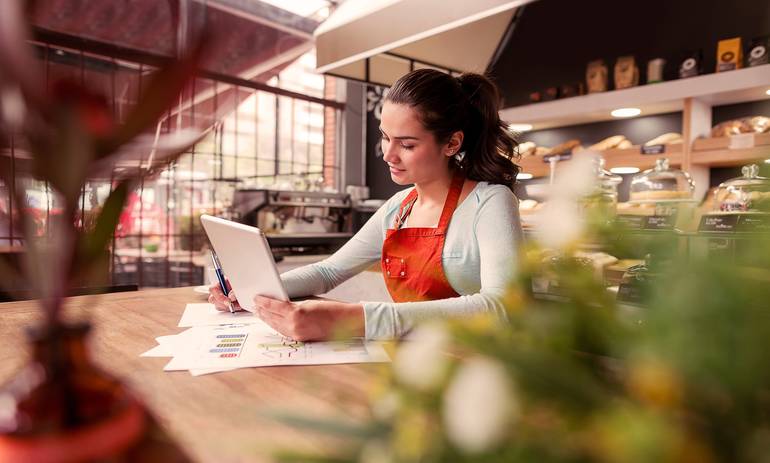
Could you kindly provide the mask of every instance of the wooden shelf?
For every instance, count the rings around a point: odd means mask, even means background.
[[[626,149],[614,149],[596,152],[585,151],[573,153],[573,158],[580,156],[586,156],[596,153],[600,154],[605,160],[605,169],[609,169],[617,167],[636,167],[641,171],[652,168],[655,164],[657,159],[662,158],[668,158],[671,166],[681,166],[683,163],[683,152],[681,144],[666,145],[666,152],[654,155],[641,154],[639,146]],[[548,176],[550,172],[550,167],[549,163],[545,162],[541,156],[530,156],[520,160],[517,164],[521,167],[521,171],[527,173],[532,174],[534,178]],[[557,172],[560,167],[570,162],[570,160],[560,161],[557,165]]]
[[[761,162],[766,159],[770,158],[770,133],[756,134],[753,137],[753,147],[731,149],[731,137],[697,139],[693,144],[691,156],[691,164],[712,167],[729,167],[740,166],[756,162]]]
[[[641,86],[521,106],[507,108],[500,111],[500,117],[508,123],[523,123],[532,124],[535,130],[609,120],[613,120],[610,111],[622,107],[636,107],[642,110],[641,116],[680,111],[684,110],[684,99],[695,98],[708,105],[713,106],[768,99],[766,92],[770,85],[770,64],[727,72],[711,74]]]
[[[741,166],[757,162],[761,162],[765,159],[770,158],[770,146],[764,146],[744,149],[731,150],[693,151],[691,163],[694,165],[699,165],[711,167],[730,167]]]

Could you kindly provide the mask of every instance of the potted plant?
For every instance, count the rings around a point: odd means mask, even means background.
[[[150,176],[167,166],[205,134],[201,128],[179,129],[171,135],[155,136],[156,126],[195,74],[202,51],[202,26],[193,30],[184,14],[189,8],[188,1],[170,2],[181,36],[190,36],[189,40],[178,40],[178,55],[156,70],[132,110],[121,123],[115,120],[105,98],[79,83],[56,81],[48,92],[29,43],[22,5],[31,6],[34,2],[0,1],[0,97],[3,132],[23,139],[28,149],[27,157],[0,156],[0,179],[12,192],[11,214],[17,214],[24,250],[24,277],[44,312],[42,324],[30,330],[32,359],[2,390],[3,404],[0,414],[0,461],[78,461],[85,460],[144,461],[183,461],[187,458],[159,433],[151,416],[138,399],[119,382],[92,365],[84,344],[90,325],[63,321],[62,310],[69,288],[81,281],[90,281],[107,251],[127,197],[143,177]],[[52,232],[44,236],[35,232],[35,217],[29,213],[23,182],[33,179],[47,184],[61,206],[61,212],[49,218]],[[79,213],[79,197],[88,178],[112,178],[113,187],[105,202],[86,214]],[[152,153],[151,160],[133,169],[112,170],[117,163],[136,152]],[[0,261],[0,283],[14,280],[19,271]]]

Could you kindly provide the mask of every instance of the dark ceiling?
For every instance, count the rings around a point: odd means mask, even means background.
[[[317,23],[309,19],[289,13],[279,8],[253,0],[220,0],[207,2],[205,9],[207,37],[210,52],[203,67],[217,73],[244,77],[242,73],[310,40]],[[171,5],[175,5],[177,1],[143,0],[38,0],[36,5],[32,21],[37,28],[159,55],[172,55],[175,50],[175,35]],[[190,17],[195,21],[201,19],[204,8],[202,3],[192,2]],[[277,70],[246,78],[262,81],[269,79]]]
[[[640,79],[644,83],[647,60],[659,57],[667,59],[666,74],[668,79],[674,78],[683,54],[690,50],[702,50],[706,72],[714,72],[717,41],[738,36],[748,40],[757,37],[770,35],[770,0],[640,0],[628,1],[606,0],[539,0],[525,6],[522,15],[492,72],[503,93],[506,107],[528,103],[528,93],[550,87],[584,80],[586,66],[589,61],[601,58],[612,68],[618,56],[632,54],[640,65]]]

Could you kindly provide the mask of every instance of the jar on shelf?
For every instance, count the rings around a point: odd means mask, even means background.
[[[742,167],[742,176],[728,180],[720,184],[715,192],[714,212],[725,213],[766,212],[770,211],[770,179],[759,176],[759,166],[755,164]]]
[[[667,158],[658,158],[653,168],[646,170],[632,178],[630,188],[630,201],[624,205],[623,215],[631,215],[657,217],[656,222],[660,228],[655,229],[674,229],[682,231],[694,231],[697,227],[697,200],[693,199],[695,185],[690,175],[685,171],[679,169],[671,168]]]
[[[694,182],[688,173],[682,170],[671,168],[667,158],[658,158],[654,167],[643,172],[633,177],[630,188],[630,201],[651,201],[692,199],[694,190]]]
[[[593,170],[594,180],[594,188],[589,194],[580,199],[580,203],[584,212],[595,212],[605,214],[614,214],[617,205],[618,197],[617,187],[622,182],[622,178],[604,169],[605,161],[603,157],[597,156],[594,160]]]

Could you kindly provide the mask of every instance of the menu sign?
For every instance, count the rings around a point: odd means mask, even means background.
[[[552,154],[543,156],[543,161],[548,164],[553,158],[557,162],[565,160],[568,160],[572,158],[572,154],[570,153],[563,153],[559,154]]]
[[[616,220],[617,220],[619,224],[627,228],[637,230],[663,230],[670,231],[674,229],[676,216],[672,215],[659,215],[645,216],[623,215],[618,215]]]
[[[766,214],[725,214],[723,215],[704,215],[701,219],[699,227],[699,231],[704,232],[770,232],[770,215]]]
[[[643,145],[641,148],[641,154],[646,155],[654,155],[661,154],[665,153],[666,149],[666,144],[656,144],[654,145]]]

